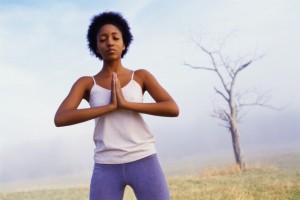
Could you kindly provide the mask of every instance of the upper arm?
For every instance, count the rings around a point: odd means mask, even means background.
[[[141,69],[143,70],[137,70],[138,77],[143,89],[143,91],[147,91],[153,99],[157,102],[159,102],[173,100],[172,98],[167,91],[163,88],[152,74],[146,70]]]
[[[83,99],[85,98],[87,93],[90,89],[91,85],[91,80],[87,77],[81,77],[74,83],[69,93],[62,103],[58,109],[58,112],[64,110],[70,110],[77,109],[82,100]]]

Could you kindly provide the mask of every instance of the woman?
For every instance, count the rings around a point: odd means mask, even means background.
[[[94,140],[96,146],[94,157],[95,162],[94,169],[91,181],[90,194],[90,200],[122,200],[124,191],[126,185],[130,185],[135,193],[137,198],[143,200],[166,200],[170,199],[169,193],[165,178],[157,159],[153,136],[139,113],[161,116],[177,117],[180,112],[175,102],[167,92],[148,71],[142,69],[134,71],[126,68],[122,65],[122,58],[125,55],[132,40],[132,36],[127,22],[119,13],[111,12],[105,12],[98,15],[94,16],[89,27],[87,36],[89,48],[94,55],[103,61],[103,65],[99,73],[92,77],[81,77],[74,84],[69,94],[59,107],[55,116],[55,125],[59,127],[83,122],[88,120],[95,119]],[[143,94],[147,91],[155,101],[155,103],[143,103]],[[78,107],[83,98],[90,103],[90,108],[78,109]]]

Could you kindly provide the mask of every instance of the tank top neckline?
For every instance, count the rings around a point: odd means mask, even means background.
[[[130,85],[131,82],[134,82],[138,84],[139,85],[133,78],[134,76],[134,72],[135,72],[133,69],[130,81],[122,87],[120,88],[123,89]],[[111,90],[112,89],[108,89],[99,85],[100,84],[97,84],[94,78],[94,76],[91,76],[92,80],[93,78],[94,85],[92,87],[93,90],[94,86],[98,87],[99,88],[103,89],[110,92]]]

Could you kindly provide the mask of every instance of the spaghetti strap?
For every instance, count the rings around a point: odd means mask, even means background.
[[[134,74],[135,71],[132,72],[131,80],[133,80]]]
[[[96,85],[96,82],[93,76],[90,77],[92,78],[95,85]]]

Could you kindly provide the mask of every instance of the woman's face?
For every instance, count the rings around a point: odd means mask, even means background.
[[[106,24],[101,27],[98,33],[97,38],[97,53],[99,53],[102,57],[104,61],[106,60],[110,60],[121,59],[121,55],[125,47],[122,36],[122,34],[119,29],[115,26],[111,24]]]

